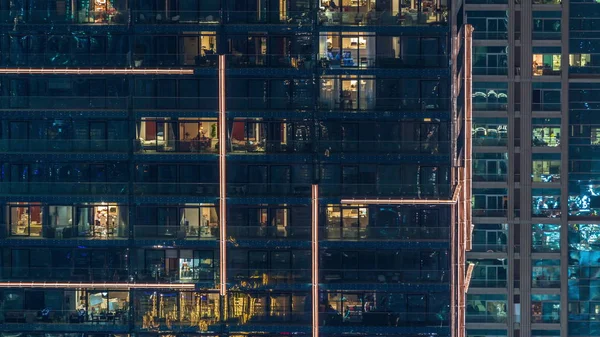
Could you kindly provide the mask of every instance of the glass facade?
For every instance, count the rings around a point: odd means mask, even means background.
[[[463,144],[457,120],[463,117],[453,95],[459,69],[451,62],[458,21],[450,16],[455,0],[258,0],[71,0],[0,0],[0,261],[0,337],[51,337],[268,336],[301,335],[340,336],[350,332],[363,336],[451,336],[457,327],[452,319],[455,285],[455,194]],[[493,117],[476,120],[474,133],[482,133],[482,144],[494,148],[506,146],[507,119]],[[507,152],[477,156],[478,172],[485,181],[507,181]],[[506,82],[482,87],[485,103],[496,112],[507,102]],[[476,270],[490,268],[481,281],[505,285],[506,274],[495,261],[482,260]],[[480,62],[495,67],[494,74],[506,74],[507,48],[490,49],[496,56]],[[484,244],[506,245],[506,240],[491,233],[506,231],[506,224],[482,227]],[[506,191],[500,188],[497,199],[483,201],[482,210],[505,210]],[[506,34],[506,19],[500,11],[488,33],[498,38]],[[392,200],[433,200],[429,202],[399,203]]]

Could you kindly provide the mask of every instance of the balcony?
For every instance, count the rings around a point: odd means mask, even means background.
[[[311,235],[311,226],[293,226],[295,225],[287,226],[269,226],[266,224],[259,226],[227,226],[227,235],[236,240],[242,240],[246,239],[255,240],[303,240],[310,239]]]

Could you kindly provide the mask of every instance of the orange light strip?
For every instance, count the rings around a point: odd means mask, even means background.
[[[76,75],[119,74],[139,74],[154,75],[152,74],[161,75],[194,75],[194,69],[165,69],[155,68],[141,69],[125,68],[103,69],[94,69],[90,68],[78,69],[59,69],[31,68],[16,68],[14,69],[0,69],[0,74],[71,74]]]
[[[227,238],[226,223],[227,225],[226,216],[226,165],[226,113],[225,96],[226,92],[225,79],[225,55],[219,55],[219,113],[218,117],[219,127],[219,210],[220,238],[220,294],[225,297],[226,291],[227,270],[226,267],[226,242]]]
[[[99,282],[93,283],[76,283],[42,282],[0,282],[0,288],[66,288],[70,289],[91,288],[122,289],[137,289],[160,288],[185,289],[195,289],[195,284],[183,284],[161,283],[103,283]]]
[[[319,194],[318,185],[314,184],[313,183],[312,188],[311,214],[312,218],[312,337],[319,337],[319,321],[318,317],[319,313],[319,243],[319,220],[318,212],[319,210]]]
[[[457,200],[451,199],[432,200],[422,199],[342,199],[340,202],[343,204],[354,204],[377,205],[401,205],[405,204],[418,205],[432,205],[436,204],[441,205],[449,205],[456,204]]]
[[[465,278],[465,282],[464,291],[465,295],[467,293],[469,288],[472,275],[475,265],[476,264],[470,263],[469,263],[467,267]]]

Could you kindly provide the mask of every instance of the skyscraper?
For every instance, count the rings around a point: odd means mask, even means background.
[[[4,336],[220,336],[289,336],[463,336],[465,295],[469,272],[464,263],[470,240],[470,88],[470,29],[462,27],[463,4],[439,0],[281,0],[277,1],[213,0],[0,0],[0,113],[2,117],[0,132],[0,333]]]
[[[467,0],[465,5],[466,21],[475,27],[473,57],[473,181],[473,217],[475,225],[472,251],[467,258],[473,266],[473,273],[467,300],[467,336],[592,336],[600,333],[597,321],[600,308],[597,286],[598,234],[597,137],[596,104],[598,69],[595,64],[598,41],[596,22],[600,8],[598,1],[571,0],[493,1]]]

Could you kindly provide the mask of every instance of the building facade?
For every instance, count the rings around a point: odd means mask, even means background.
[[[467,336],[594,336],[599,334],[600,295],[597,290],[599,251],[597,240],[598,227],[597,196],[597,142],[598,117],[593,117],[597,110],[598,78],[597,55],[598,35],[596,22],[600,11],[599,1],[571,0],[535,0],[531,1],[467,0],[465,10],[466,21],[475,27],[473,55],[473,208],[474,229],[473,248],[467,258],[474,266],[467,302]]]
[[[441,0],[344,0],[340,1],[152,0],[0,0],[0,225],[0,333],[4,336],[214,336],[353,335],[368,336],[462,336],[464,313],[464,248],[468,248],[469,188],[467,114],[469,78],[462,65],[469,55],[462,50],[468,39],[462,27],[462,5]]]

